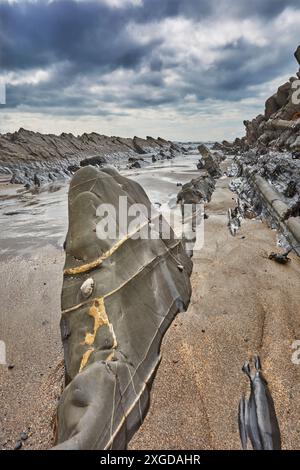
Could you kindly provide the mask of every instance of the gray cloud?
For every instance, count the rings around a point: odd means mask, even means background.
[[[297,34],[300,15],[299,0],[184,0],[144,0],[140,3],[127,1],[109,5],[108,0],[59,0],[49,2],[40,0],[34,2],[25,0],[12,3],[0,0],[0,46],[1,74],[7,82],[7,112],[17,110],[59,115],[126,116],[133,110],[151,109],[155,112],[163,107],[175,112],[195,113],[210,100],[221,103],[236,103],[249,99],[261,99],[262,88],[270,81],[286,74],[287,78],[297,67],[292,55],[299,41]]]

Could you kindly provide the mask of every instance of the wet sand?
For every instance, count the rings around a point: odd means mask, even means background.
[[[162,360],[153,385],[150,409],[144,423],[130,443],[129,449],[240,449],[237,415],[240,396],[249,390],[248,382],[241,370],[244,361],[254,354],[260,354],[264,372],[273,396],[282,436],[282,444],[284,449],[300,449],[300,365],[294,365],[291,360],[292,352],[291,346],[294,340],[300,339],[300,259],[295,255],[291,255],[292,262],[285,266],[266,259],[269,252],[276,251],[276,233],[258,220],[245,220],[237,236],[232,238],[227,227],[227,208],[234,207],[233,194],[228,188],[228,179],[221,179],[206,211],[209,216],[205,223],[205,245],[194,260],[194,269],[192,277],[193,292],[190,306],[187,312],[180,314],[170,327],[163,341],[162,350]]]

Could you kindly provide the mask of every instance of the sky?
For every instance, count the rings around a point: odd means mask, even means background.
[[[299,69],[293,54],[299,44],[300,0],[34,0],[0,0],[0,81],[6,85],[6,104],[0,106],[0,133],[13,132],[21,127],[45,133],[71,132],[77,134],[94,131],[103,134],[128,137],[153,135],[173,140],[190,141],[233,139],[244,134],[243,120],[252,118],[264,111],[264,101]]]

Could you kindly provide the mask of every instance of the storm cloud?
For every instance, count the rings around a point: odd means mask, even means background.
[[[1,131],[12,130],[21,126],[43,131],[94,131],[125,135],[158,133],[173,139],[229,138],[242,132],[241,122],[263,110],[264,100],[285,80],[298,69],[292,54],[299,42],[300,6],[298,0],[158,0],[102,0],[0,1],[0,76],[6,84],[7,96],[6,106],[1,106]]]

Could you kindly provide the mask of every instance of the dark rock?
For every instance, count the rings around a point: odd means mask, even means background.
[[[20,441],[17,441],[15,445],[14,450],[20,450],[22,447],[22,441],[18,440]]]
[[[72,173],[74,173],[80,169],[80,166],[76,165],[69,165],[67,169]]]
[[[80,161],[80,166],[83,167],[90,165],[93,166],[100,166],[107,163],[106,159],[102,156],[96,156],[88,158],[85,159]]]
[[[25,432],[21,432],[20,435],[20,437],[22,441],[26,441],[28,438],[28,434]]]
[[[177,203],[186,204],[197,204],[201,202],[209,202],[215,187],[215,181],[210,175],[206,173],[195,179],[192,179],[191,182],[187,183],[183,185],[181,190],[177,196]]]
[[[295,57],[299,64],[300,64],[300,47],[299,45],[295,53]]]
[[[144,161],[144,159],[140,157],[129,157],[128,160],[129,163],[133,163],[139,161],[139,162]]]
[[[34,177],[33,181],[35,186],[40,187],[41,183],[39,178],[36,173],[35,175],[34,173]]]
[[[250,383],[250,396],[248,400],[244,395],[241,399],[239,406],[239,428],[241,441],[243,449],[247,450],[247,441],[250,440],[254,450],[281,450],[281,436],[273,400],[266,380],[262,373],[260,360],[259,357],[255,357],[255,372],[251,373],[250,365],[246,361],[242,369],[249,379]]]
[[[202,161],[204,166],[203,168],[213,177],[217,177],[221,175],[221,173],[217,162],[215,158],[209,150],[204,144],[201,144],[198,148],[198,150],[202,157]]]
[[[132,163],[129,167],[131,169],[135,169],[133,168],[139,169],[141,168],[141,164],[140,161],[136,161]]]
[[[205,163],[201,160],[199,160],[197,164],[197,169],[200,170],[204,169],[205,165]]]
[[[293,198],[296,195],[297,191],[297,186],[296,182],[291,180],[292,181],[289,181],[286,188],[284,192],[284,195],[289,198]]]

